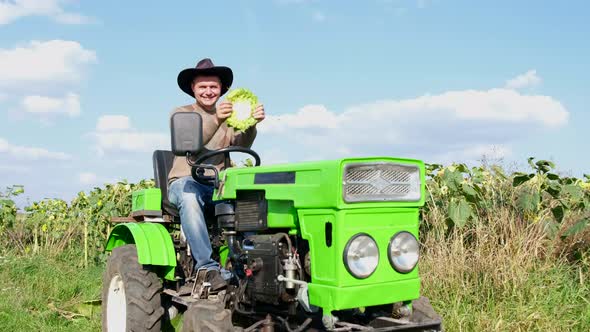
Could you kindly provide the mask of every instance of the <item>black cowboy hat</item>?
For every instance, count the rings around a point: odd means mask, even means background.
[[[221,95],[225,94],[230,87],[233,81],[233,72],[229,67],[221,66],[215,66],[209,57],[198,62],[195,68],[188,68],[181,71],[178,76],[177,81],[180,89],[192,97],[195,97],[191,87],[194,78],[200,75],[203,76],[218,76],[221,82]]]

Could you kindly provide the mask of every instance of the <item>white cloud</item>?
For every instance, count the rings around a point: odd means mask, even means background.
[[[64,0],[0,0],[0,25],[3,25],[11,23],[21,18],[29,16],[43,16],[48,17],[59,23],[66,24],[83,24],[90,23],[94,21],[92,18],[79,14],[79,13],[67,12],[62,8],[62,4],[69,1]]]
[[[170,136],[161,133],[151,132],[141,132],[131,126],[129,117],[121,115],[107,115],[99,118],[97,122],[96,132],[90,134],[96,139],[96,148],[100,155],[110,152],[120,151],[125,152],[147,152],[159,149],[169,149],[170,143]]]
[[[22,107],[25,112],[44,115],[55,114],[66,114],[72,117],[80,115],[80,103],[79,96],[73,93],[69,93],[62,98],[47,97],[34,95],[25,97],[22,102]]]
[[[258,126],[263,130],[271,132],[282,132],[291,128],[320,128],[333,129],[337,128],[342,120],[341,116],[328,111],[326,107],[322,105],[306,105],[294,114],[285,114],[276,116],[272,115],[268,115],[265,121]]]
[[[358,113],[369,113],[376,119],[384,117],[401,117],[411,114],[424,113],[442,114],[458,120],[471,121],[496,121],[510,123],[537,123],[544,126],[560,126],[567,123],[569,114],[560,102],[548,96],[538,95],[524,95],[512,90],[504,89],[491,89],[486,91],[471,90],[455,91],[446,92],[439,95],[427,95],[417,98],[398,101],[394,100],[387,100],[359,106],[352,108],[349,115],[358,116]]]
[[[166,135],[159,133],[139,132],[135,130],[122,132],[98,132],[95,136],[97,140],[97,147],[100,154],[109,151],[146,152],[161,149],[169,148],[170,142],[170,138]]]
[[[509,89],[519,89],[523,88],[536,86],[540,84],[542,80],[537,74],[536,70],[530,70],[525,73],[517,76],[507,81],[505,86]]]
[[[270,148],[262,151],[261,150],[259,154],[264,165],[277,164],[283,164],[289,162],[289,156],[287,152],[283,149],[274,148]]]
[[[100,176],[95,173],[91,172],[82,172],[78,174],[78,180],[80,184],[87,186],[98,186],[104,184],[110,183],[111,184],[119,182],[123,180],[119,178],[114,177],[110,177]]]
[[[65,153],[61,152],[54,152],[41,148],[33,147],[29,147],[14,145],[7,141],[6,139],[0,138],[0,155],[5,154],[16,159],[29,160],[69,160],[73,157]]]
[[[308,105],[294,113],[277,116],[269,115],[266,120],[258,125],[259,133],[257,143],[263,151],[267,149],[284,149],[288,146],[294,146],[289,153],[298,160],[323,159],[350,156],[387,155],[412,157],[432,160],[476,160],[485,155],[489,160],[511,156],[511,145],[518,139],[534,133],[563,127],[568,123],[569,113],[561,103],[550,96],[522,94],[514,90],[498,88],[487,90],[469,90],[453,91],[401,100],[383,100],[351,107],[341,112],[334,112],[321,105]],[[273,144],[266,145],[261,140],[267,140]]]
[[[79,174],[79,181],[80,183],[85,185],[92,184],[96,184],[98,180],[98,178],[96,174],[91,172],[84,172]]]
[[[492,89],[485,91],[472,90],[454,91],[447,92],[437,95],[427,95],[412,99],[400,100],[384,100],[352,107],[345,112],[338,114],[328,110],[322,105],[307,105],[294,114],[286,114],[278,116],[268,116],[266,120],[259,125],[262,131],[275,132],[281,132],[290,128],[312,128],[335,129],[367,123],[372,126],[392,121],[407,122],[406,119],[431,115],[443,116],[449,120],[462,121],[494,121],[510,123],[536,123],[549,127],[565,125],[570,115],[560,102],[548,96],[534,95],[522,95],[515,91],[504,89]],[[428,118],[422,118],[421,121],[428,121]]]
[[[98,120],[96,128],[99,131],[122,130],[126,130],[131,128],[130,124],[129,117],[121,115],[104,115],[106,116],[101,116]]]
[[[507,144],[501,144],[497,145],[489,144],[476,144],[471,146],[463,146],[455,149],[451,148],[447,151],[437,153],[433,154],[432,159],[440,163],[447,164],[458,161],[469,162],[475,163],[475,162],[484,160],[491,161],[500,161],[513,155],[512,148]]]
[[[54,84],[57,82],[72,81],[76,81],[80,79],[82,70],[85,65],[96,62],[97,58],[95,52],[84,48],[82,45],[75,41],[55,40],[49,41],[32,41],[27,45],[17,47],[13,49],[0,49],[0,85],[14,85],[15,83],[40,82],[50,82]]]

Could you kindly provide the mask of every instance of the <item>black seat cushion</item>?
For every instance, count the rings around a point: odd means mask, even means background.
[[[155,186],[161,190],[162,196],[162,211],[174,217],[180,217],[177,209],[174,205],[169,202],[168,197],[168,175],[172,167],[174,159],[174,155],[171,151],[161,150],[156,150],[153,154],[153,160],[154,176]]]

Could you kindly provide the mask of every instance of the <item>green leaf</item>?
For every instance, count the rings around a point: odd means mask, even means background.
[[[551,209],[551,211],[555,219],[558,223],[561,223],[563,220],[565,214],[565,210],[564,207],[560,205]]]
[[[555,164],[553,162],[545,160],[540,160],[535,163],[537,170],[541,171],[542,173],[546,173],[555,168]]]
[[[442,178],[443,184],[453,191],[458,191],[460,185],[463,180],[463,176],[462,175],[459,171],[455,170],[454,171],[446,170],[444,173]]]
[[[527,160],[529,164],[532,167],[530,168],[536,169],[536,167],[534,163],[533,164],[533,160],[536,158],[532,157],[529,157]]]
[[[550,183],[545,190],[545,191],[549,193],[552,197],[556,199],[558,198],[561,191],[561,186],[555,183]]]
[[[518,205],[521,210],[525,212],[537,212],[539,203],[540,203],[540,194],[537,192],[524,192],[519,198],[517,202]]]
[[[442,168],[442,165],[440,164],[435,164],[425,163],[425,168],[429,170],[437,170]]]
[[[574,201],[581,201],[584,195],[583,189],[579,186],[577,185],[567,185],[563,187],[563,193],[565,194],[569,194]]]
[[[457,201],[453,199],[449,205],[449,217],[457,227],[461,228],[466,224],[470,216],[472,215],[473,211],[471,205],[463,198]]]
[[[435,172],[439,171],[443,166],[439,164],[431,164],[425,163],[425,165],[426,175],[431,177],[433,176]]]
[[[462,173],[470,173],[468,167],[464,164],[458,164],[457,166],[457,170]]]
[[[555,174],[551,173],[548,173],[547,176],[548,179],[553,180],[558,180],[559,178],[559,176]]]
[[[14,201],[13,201],[9,199],[0,199],[0,205],[7,206],[11,206],[15,204]]]
[[[24,193],[24,186],[20,185],[15,185],[14,187],[13,185],[12,195],[17,196],[15,195],[19,195],[23,193]]]
[[[530,180],[531,179],[535,176],[534,174],[530,174],[516,173],[517,174],[513,179],[513,187],[516,187]]]
[[[564,177],[566,178],[560,178],[559,180],[560,184],[565,185],[575,184],[577,181],[577,179],[569,177]]]
[[[462,187],[463,192],[465,195],[468,201],[473,202],[473,203],[477,202],[477,193],[475,189],[470,185],[465,183],[463,183],[461,187]]]
[[[563,233],[561,237],[564,238],[575,235],[581,232],[587,227],[590,222],[590,218],[586,218],[582,219],[577,222],[566,231]]]
[[[470,178],[471,182],[479,184],[484,182],[485,179],[483,174],[484,170],[482,167],[473,167],[470,174]]]

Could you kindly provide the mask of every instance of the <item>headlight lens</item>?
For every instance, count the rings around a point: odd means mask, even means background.
[[[376,269],[379,261],[379,251],[376,242],[367,234],[361,233],[356,235],[348,241],[344,251],[344,264],[350,274],[357,278],[362,279],[369,277]]]
[[[416,238],[410,232],[402,231],[393,236],[390,241],[388,250],[390,263],[395,270],[401,273],[407,273],[413,270],[417,263],[419,258],[419,244]]]

